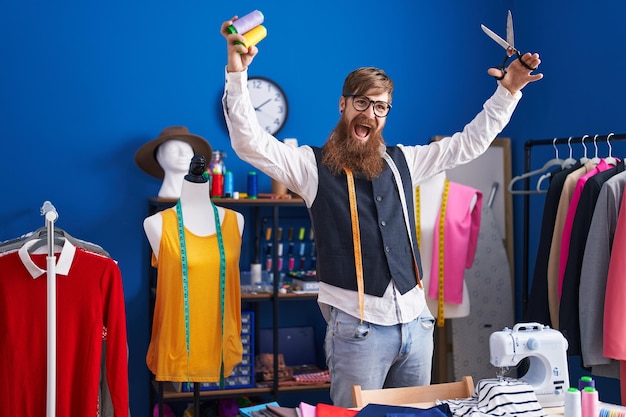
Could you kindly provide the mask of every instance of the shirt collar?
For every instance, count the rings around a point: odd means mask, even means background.
[[[57,262],[55,270],[57,275],[68,275],[76,250],[75,246],[66,238]],[[28,251],[29,247],[33,245],[37,240],[33,238],[33,240],[26,242],[18,251],[19,256],[23,264],[34,280],[48,271],[45,270],[38,267],[32,260]]]

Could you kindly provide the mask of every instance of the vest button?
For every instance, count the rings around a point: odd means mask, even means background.
[[[376,196],[376,201],[380,202],[381,200],[382,202],[382,197],[380,196]]]
[[[386,220],[385,222],[384,220],[380,222],[381,226],[384,226],[382,227],[386,226]]]
[[[391,248],[390,250],[390,247],[386,246],[385,249],[386,252],[390,252]]]

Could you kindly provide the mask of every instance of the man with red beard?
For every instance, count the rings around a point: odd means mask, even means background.
[[[484,105],[483,110],[459,133],[424,146],[386,146],[381,133],[391,109],[393,82],[382,69],[360,68],[350,73],[345,80],[339,102],[340,120],[323,147],[286,145],[263,130],[258,123],[247,89],[247,69],[258,52],[257,46],[245,47],[242,35],[228,33],[227,29],[237,17],[222,23],[221,32],[227,41],[226,85],[223,100],[224,112],[233,148],[238,156],[301,196],[309,210],[315,232],[319,286],[318,304],[328,324],[325,341],[326,359],[331,378],[330,396],[335,406],[352,407],[352,385],[360,385],[364,390],[430,384],[432,362],[434,319],[427,306],[421,282],[421,265],[416,242],[413,190],[420,181],[478,157],[507,124],[521,96],[520,90],[527,84],[542,78],[516,60],[509,65],[494,94]],[[535,69],[540,63],[539,54],[526,53],[522,58],[527,66]],[[502,76],[502,71],[492,68],[487,71],[491,76]]]

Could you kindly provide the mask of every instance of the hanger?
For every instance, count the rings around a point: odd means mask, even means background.
[[[508,190],[513,194],[528,194],[543,193],[543,191],[529,190],[513,190],[513,186],[517,181],[528,178],[535,175],[544,173],[550,168],[556,166],[562,166],[565,161],[559,158],[558,154],[558,150],[556,147],[556,137],[553,141],[553,145],[555,149],[555,157],[546,162],[541,168],[531,171],[515,177],[509,182]]]
[[[584,149],[584,152],[583,157],[580,158],[579,162],[583,164],[590,160],[589,159],[587,156],[587,148],[584,141],[586,137],[589,137],[589,135],[584,135],[581,139],[581,143]]]
[[[30,246],[29,251],[30,252],[42,246],[46,243],[47,235],[47,229],[45,226],[17,238],[1,242],[0,243],[0,254],[6,252],[18,249],[29,241],[37,239],[41,240],[41,243],[32,244],[38,246],[34,248]],[[61,228],[55,227],[55,245],[59,244],[63,246],[62,239],[67,239],[75,246],[107,257],[111,257],[109,253],[100,246],[94,243],[79,239],[74,237]]]
[[[46,231],[42,236],[35,238],[28,239],[22,246],[28,244],[28,253],[34,253],[38,249],[42,247],[47,247],[48,243],[48,237]],[[65,238],[62,233],[55,230],[53,240],[53,246],[57,246],[62,247],[65,243]],[[31,244],[29,243],[35,241]]]
[[[595,135],[593,139],[593,142],[595,153],[593,158],[591,158],[591,162],[596,165],[599,163],[600,163],[601,159],[599,158],[598,154],[597,137],[600,135]]]
[[[570,136],[567,143],[569,151],[569,157],[565,159],[563,164],[563,168],[568,168],[574,165],[577,161],[577,160],[573,158],[573,152],[571,144],[572,136]]]
[[[607,137],[606,139],[609,150],[608,156],[604,159],[606,163],[613,166],[617,166],[617,162],[618,162],[617,158],[613,157],[612,154],[612,146],[610,142],[610,137],[614,135],[614,133],[610,133]]]
[[[570,136],[567,141],[569,152],[569,156],[563,161],[562,168],[565,169],[570,167],[577,163],[577,160],[573,158],[573,151],[571,145],[572,136]],[[551,178],[552,172],[547,173],[542,175],[539,179],[536,186],[537,191],[543,193],[548,191],[541,189],[541,185],[544,180]],[[556,150],[556,137],[553,141],[553,145]]]

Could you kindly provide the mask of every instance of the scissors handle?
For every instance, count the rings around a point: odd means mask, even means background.
[[[535,70],[536,68],[531,67],[522,60],[522,56],[517,49],[514,49],[513,54],[511,55],[506,55],[501,65],[497,66],[496,67],[496,68],[501,70],[503,74],[499,77],[495,76],[493,77],[498,80],[502,80],[505,76],[507,72],[506,68],[506,64],[507,62],[511,56],[515,55],[521,64],[526,68],[531,71]]]

